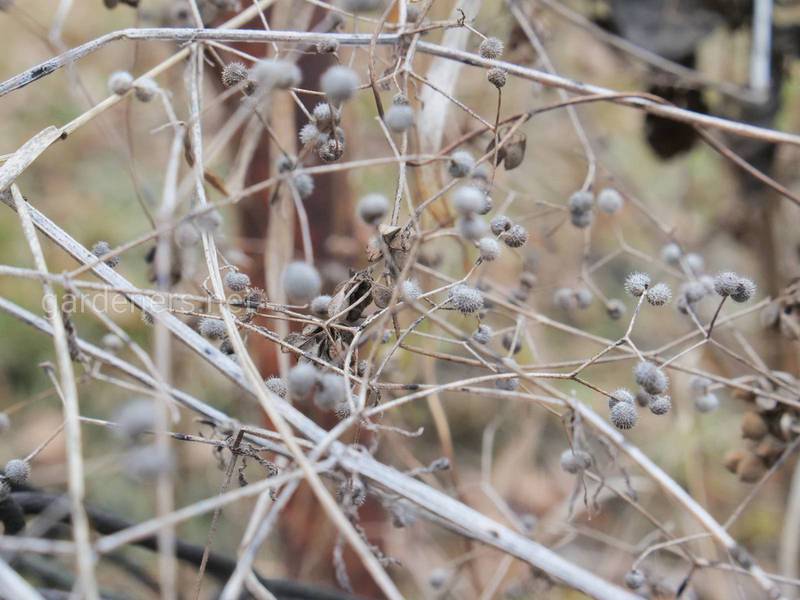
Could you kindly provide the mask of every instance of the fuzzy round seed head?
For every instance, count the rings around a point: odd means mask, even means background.
[[[611,393],[609,397],[608,402],[609,409],[613,408],[617,404],[621,402],[625,402],[631,404],[635,403],[635,397],[630,391],[625,388],[618,388]]]
[[[231,340],[226,336],[222,341],[219,348],[220,352],[228,356],[231,356],[232,359],[236,360],[235,353],[235,349]]]
[[[478,240],[488,233],[488,227],[484,220],[477,216],[470,214],[470,215],[459,217],[456,222],[456,228],[460,235],[467,240],[474,241]]]
[[[229,88],[233,87],[248,79],[248,69],[243,63],[236,61],[227,64],[223,69],[221,79],[224,87]]]
[[[314,142],[318,137],[320,133],[318,128],[316,124],[309,122],[304,125],[299,132],[299,136],[300,142],[304,145]]]
[[[493,332],[491,327],[484,324],[480,324],[476,330],[472,335],[472,339],[476,342],[480,344],[485,345],[489,343]]]
[[[323,410],[333,410],[338,406],[347,401],[347,389],[344,378],[340,375],[332,373],[325,373],[319,380],[319,385],[314,396],[314,401],[317,407]]]
[[[504,334],[501,341],[503,347],[508,351],[512,352],[512,354],[516,354],[520,352],[522,348],[522,342],[518,337],[515,342],[515,337],[513,333],[507,332],[509,333]]]
[[[209,339],[220,339],[226,335],[226,328],[224,322],[219,319],[206,317],[201,320],[199,327],[200,334]]]
[[[487,81],[499,89],[502,88],[506,85],[507,81],[507,72],[501,68],[495,67],[487,70]]]
[[[12,459],[6,463],[4,470],[5,477],[12,485],[16,486],[23,485],[28,480],[31,471],[30,466],[25,460],[19,459]]]
[[[509,227],[507,231],[503,232],[500,237],[507,246],[513,248],[519,248],[525,245],[528,239],[528,232],[524,227],[518,224],[514,224]]]
[[[636,394],[635,400],[637,405],[641,407],[648,407],[655,396],[641,389],[639,389]]]
[[[146,432],[155,430],[155,408],[152,400],[142,398],[127,403],[119,409],[114,417],[114,421],[119,425],[119,433],[130,440],[134,440]]]
[[[493,201],[491,197],[486,192],[483,197],[483,203],[480,209],[477,213],[479,215],[486,215],[492,210],[493,206]]]
[[[418,299],[422,295],[422,291],[417,282],[413,280],[404,280],[401,285],[401,296],[404,300],[409,301],[413,301]]]
[[[290,301],[304,304],[309,302],[320,293],[322,283],[321,278],[318,272],[313,266],[301,261],[295,261],[287,266],[283,274],[282,280],[285,292]]]
[[[592,193],[587,191],[578,191],[571,195],[568,201],[568,210],[574,214],[591,212],[594,200]]]
[[[10,418],[6,412],[0,412],[0,435],[4,434],[9,431],[11,426],[11,422]]]
[[[695,253],[688,253],[684,258],[685,264],[693,274],[698,275],[702,273],[705,265],[703,257],[699,254]]]
[[[554,304],[560,309],[567,311],[574,310],[577,305],[576,298],[574,292],[571,288],[563,287],[555,290],[553,297]]]
[[[581,471],[581,463],[575,452],[572,449],[568,449],[563,451],[560,457],[560,466],[563,471],[572,474],[576,474]]]
[[[715,410],[719,407],[719,400],[715,393],[708,392],[703,394],[699,395],[694,398],[694,404],[697,411],[703,413],[713,412]]]
[[[714,278],[714,291],[721,296],[728,296],[736,292],[739,279],[739,276],[733,272],[719,272]]]
[[[488,37],[482,41],[479,47],[479,53],[482,58],[489,59],[497,59],[502,56],[504,48],[502,41],[494,37]]]
[[[327,295],[320,295],[313,299],[310,306],[311,312],[316,315],[322,317],[326,317],[328,314],[328,309],[332,300],[331,296]]]
[[[384,115],[384,121],[386,125],[392,132],[401,133],[413,126],[415,118],[415,114],[413,108],[407,104],[395,104],[391,105]]]
[[[633,403],[619,402],[610,410],[610,420],[613,425],[619,429],[623,430],[627,430],[632,428],[636,425],[638,417],[637,409]]]
[[[740,277],[737,283],[735,292],[731,294],[731,299],[739,303],[745,302],[751,299],[755,293],[756,289],[755,283],[751,280],[744,277]]]
[[[271,376],[265,380],[265,384],[268,390],[280,397],[285,399],[288,393],[288,387],[285,381],[279,377],[275,376]]]
[[[670,302],[672,297],[672,293],[670,287],[664,283],[657,283],[646,291],[646,298],[649,303],[654,306],[662,306]]]
[[[319,102],[314,108],[312,112],[312,117],[318,126],[328,126],[331,124],[334,113],[333,114],[331,105],[327,102]]]
[[[506,231],[511,228],[512,224],[511,220],[504,215],[498,215],[493,218],[490,223],[491,230],[493,234],[498,235]]]
[[[152,78],[144,78],[136,82],[134,88],[135,97],[142,102],[150,102],[159,90],[157,83]]]
[[[464,314],[468,314],[475,313],[482,309],[484,305],[483,296],[479,290],[466,284],[458,284],[451,288],[449,292],[449,299],[451,304],[460,312]]]
[[[680,297],[684,299],[688,304],[693,304],[701,300],[708,293],[704,285],[698,281],[691,281],[682,285],[680,291]]]
[[[593,212],[589,211],[584,212],[570,212],[570,220],[573,226],[580,229],[584,229],[588,227],[592,224],[594,217]]]
[[[255,63],[250,71],[250,77],[261,89],[266,91],[274,89],[286,89],[297,87],[302,80],[302,73],[299,67],[294,63],[290,61],[279,59],[263,59]]]
[[[358,215],[361,220],[370,225],[377,225],[385,217],[389,210],[390,206],[389,200],[384,195],[373,193],[364,196],[360,199],[357,208]]]
[[[455,152],[450,156],[450,160],[448,166],[448,171],[451,177],[456,178],[467,177],[475,166],[475,160],[472,155],[472,154],[464,150],[460,150]]]
[[[574,292],[576,304],[579,309],[585,309],[589,308],[593,300],[593,294],[588,288],[584,287],[579,287]]]
[[[678,264],[682,255],[682,252],[679,246],[675,243],[669,243],[662,247],[660,253],[661,259],[665,262],[669,264]]]
[[[441,568],[437,568],[432,571],[429,577],[428,582],[432,588],[437,590],[443,588],[450,576],[450,571],[446,569]]]
[[[99,241],[92,247],[92,253],[99,258],[104,256],[110,252],[111,250],[109,243],[105,241]],[[104,263],[111,268],[116,268],[119,264],[120,260],[120,256],[112,256],[105,260]]]
[[[625,585],[630,589],[635,590],[641,588],[644,583],[645,578],[641,571],[636,569],[632,569],[625,575],[624,579]]]
[[[484,198],[486,194],[481,190],[474,186],[465,185],[458,188],[455,192],[453,198],[453,204],[456,211],[462,215],[469,215],[481,211],[484,205]]]
[[[290,370],[287,379],[288,389],[294,399],[302,399],[308,396],[317,383],[320,377],[318,370],[312,364],[303,362],[298,364]]]
[[[499,379],[495,380],[495,388],[505,391],[515,391],[519,386],[519,379],[516,377],[510,377],[512,378]]]
[[[624,288],[627,293],[634,297],[640,297],[646,292],[651,282],[650,276],[648,274],[640,272],[633,272],[627,276],[624,284]]]
[[[350,12],[356,13],[373,11],[380,7],[383,4],[384,0],[341,0],[341,4],[343,9]]]
[[[661,369],[658,368],[654,363],[647,361],[642,361],[637,364],[633,370],[635,381],[646,391],[651,394],[656,395],[664,393],[668,387],[669,382],[668,378]]]
[[[621,300],[617,299],[610,299],[606,305],[606,311],[609,317],[613,320],[618,320],[625,314],[626,310],[625,304]]]
[[[605,188],[597,195],[597,204],[599,209],[603,212],[610,215],[618,212],[623,207],[623,197],[615,188]]]
[[[655,415],[663,415],[668,413],[671,409],[672,405],[670,396],[664,395],[658,395],[656,396],[651,396],[649,407],[650,411]]]
[[[132,75],[126,71],[116,71],[111,74],[108,80],[108,87],[111,92],[118,95],[122,95],[128,92],[132,87],[134,79]]]
[[[314,192],[314,180],[310,174],[303,172],[297,172],[292,177],[292,182],[297,192],[301,199],[306,199]]]
[[[226,286],[231,290],[235,292],[243,291],[249,287],[251,283],[249,276],[244,273],[230,271],[226,273],[224,281]]]
[[[320,80],[321,89],[331,101],[338,103],[346,101],[352,97],[359,85],[359,78],[355,71],[339,64],[328,69],[322,76]]]
[[[483,237],[478,242],[478,246],[480,253],[480,258],[484,261],[494,261],[499,257],[501,249],[499,243],[494,238],[488,237]]]

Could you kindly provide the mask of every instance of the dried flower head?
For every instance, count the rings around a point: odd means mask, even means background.
[[[585,309],[589,308],[593,300],[593,294],[588,288],[584,287],[579,287],[574,291],[577,307],[580,309]]]
[[[142,102],[150,102],[159,90],[158,84],[152,78],[143,78],[134,83],[134,93],[137,99]]]
[[[680,289],[680,298],[682,298],[689,304],[693,304],[699,301],[706,296],[707,291],[704,285],[698,281],[691,281],[682,285]]]
[[[415,280],[411,280],[407,279],[402,282],[401,289],[401,296],[404,300],[409,301],[413,301],[418,299],[422,295],[422,291],[418,284]]]
[[[231,290],[235,292],[245,291],[252,284],[248,275],[240,272],[228,271],[225,276],[224,281],[225,285]]]
[[[288,299],[292,302],[304,304],[309,302],[320,293],[322,283],[321,278],[318,272],[313,266],[301,261],[295,261],[287,266],[284,271],[282,278],[285,293]]]
[[[483,237],[477,242],[481,260],[486,261],[494,261],[499,257],[501,249],[499,243],[494,238],[488,237]]]
[[[662,260],[669,264],[678,264],[682,255],[682,249],[675,243],[668,243],[661,248],[660,255]]]
[[[664,283],[657,283],[646,291],[646,298],[649,303],[654,306],[662,306],[670,302],[672,295],[670,287]]]
[[[456,222],[456,228],[460,235],[467,240],[474,241],[478,240],[488,233],[488,226],[482,218],[473,214],[469,214],[458,218]]]
[[[573,289],[566,287],[558,288],[554,291],[553,298],[554,304],[559,308],[566,311],[570,311],[575,309],[577,305],[576,299]]]
[[[618,212],[623,207],[623,197],[615,188],[605,188],[597,195],[597,207],[603,212],[610,215]]]
[[[707,392],[694,397],[694,404],[697,411],[701,413],[707,413],[712,412],[719,407],[719,400],[715,393]]]
[[[608,402],[609,409],[613,408],[617,403],[622,402],[626,402],[632,404],[635,402],[635,398],[631,392],[625,388],[618,388],[611,393],[609,397]]]
[[[281,59],[272,58],[260,60],[254,64],[249,73],[249,77],[262,91],[269,91],[275,89],[289,89],[298,86],[302,80],[302,73],[299,67],[293,62]]]
[[[568,208],[571,213],[585,213],[592,210],[594,199],[592,193],[588,191],[578,191],[571,195],[568,201]]]
[[[645,578],[642,572],[637,569],[632,569],[626,573],[624,580],[626,586],[630,589],[635,590],[641,588],[645,581]]]
[[[469,185],[465,185],[458,188],[453,195],[453,204],[456,211],[460,214],[465,216],[481,211],[484,205],[485,192],[474,186]]]
[[[528,232],[524,227],[518,224],[513,224],[499,236],[508,247],[515,248],[519,248],[525,245],[528,239]]]
[[[319,378],[318,386],[314,396],[314,402],[319,409],[331,411],[347,401],[347,388],[343,376],[333,373],[326,373]]]
[[[654,395],[650,397],[649,406],[650,411],[655,415],[663,415],[668,413],[671,409],[672,405],[670,396],[664,395]]]
[[[488,37],[482,41],[479,47],[479,53],[482,58],[489,59],[497,59],[503,55],[504,47],[502,41],[495,37]]]
[[[320,375],[318,371],[311,363],[305,362],[301,362],[290,370],[287,379],[288,389],[293,399],[304,399],[309,395],[316,385],[319,379]]]
[[[328,309],[332,301],[332,297],[328,295],[320,295],[313,299],[310,305],[311,312],[316,315],[322,317],[328,317]]]
[[[299,137],[301,144],[306,145],[316,141],[320,134],[320,132],[316,124],[312,122],[308,122],[301,129],[299,133]]]
[[[494,67],[487,71],[487,78],[488,82],[494,86],[499,89],[504,87],[507,82],[507,74],[506,70],[498,67]]]
[[[390,206],[389,200],[385,196],[375,193],[364,195],[359,201],[357,207],[357,212],[360,219],[370,225],[377,225],[385,217],[389,210]]]
[[[508,230],[512,225],[512,223],[510,219],[504,215],[498,215],[493,218],[490,223],[490,227],[493,234],[498,235]]]
[[[384,121],[386,125],[392,132],[401,133],[413,126],[415,117],[414,111],[406,99],[405,103],[401,102],[394,102],[385,113],[384,117]]]
[[[275,376],[271,376],[265,380],[265,384],[267,388],[273,393],[278,396],[285,399],[288,393],[288,387],[285,381],[279,377]]]
[[[593,221],[593,211],[587,211],[585,212],[574,212],[570,213],[570,220],[573,226],[582,229],[589,227]]]
[[[693,274],[698,275],[702,273],[704,269],[705,264],[704,260],[702,256],[696,253],[688,253],[684,258],[684,262],[687,267]]]
[[[567,449],[560,455],[560,467],[566,472],[572,474],[576,474],[590,467],[592,463],[592,458],[590,454],[582,450],[575,451],[571,449]]]
[[[25,460],[19,459],[12,459],[6,463],[4,470],[4,474],[7,480],[14,486],[19,486],[25,484],[29,477],[31,472],[30,465]]]
[[[92,248],[92,252],[96,257],[101,258],[108,254],[111,250],[109,243],[101,240],[94,244]],[[120,260],[120,256],[112,256],[104,260],[104,263],[111,268],[116,268],[119,264]]]
[[[457,284],[450,289],[449,296],[450,303],[460,312],[464,314],[469,314],[477,312],[483,308],[484,303],[482,293],[477,289],[466,284]]]
[[[633,272],[627,276],[624,284],[624,288],[627,293],[634,297],[640,297],[646,292],[651,282],[650,276],[648,274],[640,272]]]
[[[618,320],[625,314],[626,310],[625,304],[621,300],[617,299],[610,299],[606,304],[606,311],[608,316],[613,320]]]
[[[653,363],[648,361],[641,361],[634,367],[633,372],[635,380],[644,390],[651,394],[656,395],[664,393],[668,387],[669,381],[664,372]]]
[[[328,69],[322,76],[320,80],[321,89],[331,101],[338,103],[344,102],[352,97],[359,85],[359,78],[355,71],[345,66],[337,65]]]
[[[633,403],[619,402],[613,406],[610,412],[610,421],[617,429],[626,430],[633,428],[636,424],[638,419],[638,415],[636,407]]]
[[[221,75],[221,80],[225,88],[230,88],[236,86],[244,81],[248,80],[248,68],[241,62],[235,61],[225,65]]]
[[[310,174],[303,172],[295,172],[292,176],[291,181],[301,199],[306,199],[311,196],[314,190],[314,182],[313,178]]]
[[[508,332],[503,335],[501,341],[502,345],[505,349],[513,354],[516,354],[520,352],[522,348],[522,341],[517,337],[516,341],[513,333]]]
[[[480,324],[472,335],[472,339],[476,342],[480,344],[485,345],[489,343],[493,332],[491,327],[485,324]]]
[[[116,71],[111,74],[108,80],[108,87],[111,92],[118,95],[123,95],[132,89],[134,78],[128,71]]]
[[[451,177],[456,178],[467,177],[475,166],[475,160],[472,155],[472,154],[464,150],[460,150],[455,152],[450,156],[450,160],[448,164],[448,171]]]
[[[206,317],[200,321],[199,330],[200,334],[209,339],[221,339],[226,333],[226,328],[224,323],[221,319]]]

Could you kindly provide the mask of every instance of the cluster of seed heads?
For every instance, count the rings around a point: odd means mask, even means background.
[[[733,272],[721,272],[714,277],[714,291],[719,295],[723,297],[729,297],[736,302],[741,303],[748,301],[752,298],[756,290],[756,286],[752,280],[741,276]]]
[[[672,295],[671,290],[667,284],[663,283],[657,283],[651,286],[651,279],[648,274],[640,272],[632,272],[626,279],[624,285],[625,291],[632,296],[638,298],[644,295],[649,304],[656,306],[662,306],[670,302]]]
[[[497,236],[510,248],[519,248],[525,245],[528,240],[528,232],[522,225],[513,223],[506,215],[498,215],[491,220],[490,224],[490,228],[493,234]]]
[[[575,309],[579,309],[584,310],[590,307],[594,297],[591,291],[586,286],[581,286],[574,289],[569,287],[565,287],[557,288],[553,294],[553,302],[559,308],[566,311],[571,311]]]

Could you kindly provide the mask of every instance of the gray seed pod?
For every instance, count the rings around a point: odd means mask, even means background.
[[[266,59],[257,61],[250,71],[250,77],[261,89],[266,91],[274,89],[289,89],[298,86],[302,80],[302,73],[299,67],[294,63],[290,61],[281,59]]]
[[[413,108],[407,104],[400,104],[396,103],[391,105],[384,115],[384,121],[387,127],[394,133],[401,133],[407,130],[413,126],[415,118],[415,114]]]
[[[297,172],[292,177],[292,182],[297,192],[301,199],[306,199],[311,196],[314,190],[314,181],[312,176],[304,172]]]
[[[311,312],[316,315],[322,317],[328,317],[328,309],[332,300],[332,297],[328,295],[320,295],[313,299],[310,306]]]
[[[573,451],[572,449],[567,449],[561,454],[560,461],[561,468],[566,472],[571,474],[575,474],[590,467],[593,461],[591,455],[582,450]]]
[[[432,571],[429,577],[428,582],[431,587],[436,590],[443,588],[447,582],[450,577],[451,572],[449,570],[441,568],[437,568]]]
[[[226,326],[222,320],[214,318],[205,317],[200,321],[199,331],[202,336],[211,339],[221,339],[226,333]]]
[[[710,392],[694,397],[694,404],[697,411],[701,413],[707,413],[712,412],[719,407],[719,398],[713,393]]]
[[[320,378],[318,388],[315,393],[314,398],[314,402],[319,409],[331,411],[341,404],[347,402],[347,389],[344,378],[340,375],[332,373],[326,373]]]
[[[669,382],[668,378],[661,369],[658,368],[654,363],[647,361],[642,361],[637,364],[633,370],[635,381],[646,391],[651,394],[656,395],[663,394],[668,387]]]
[[[662,415],[666,414],[670,411],[672,406],[670,397],[666,395],[659,395],[657,396],[651,396],[649,407],[650,411],[655,415]]]
[[[359,78],[355,71],[339,64],[328,69],[322,76],[320,80],[321,89],[329,99],[337,103],[344,102],[352,97],[359,85]]]
[[[563,287],[555,290],[553,297],[554,304],[559,308],[566,311],[570,311],[575,309],[577,305],[576,298],[573,290],[567,287]]]
[[[513,248],[519,248],[525,245],[528,239],[528,232],[524,227],[518,224],[514,224],[509,227],[507,231],[503,232],[500,237],[507,246]]]
[[[482,41],[479,47],[479,53],[482,58],[489,59],[497,59],[502,56],[504,48],[502,41],[495,37],[488,37]]]
[[[702,256],[696,253],[690,253],[685,256],[684,261],[687,267],[693,274],[698,275],[702,273],[705,265],[704,260]]]
[[[450,303],[460,312],[464,314],[470,314],[475,313],[482,309],[484,304],[483,300],[483,296],[479,290],[466,284],[458,284],[450,289],[449,296]]]
[[[736,293],[739,280],[739,276],[733,272],[719,272],[714,278],[714,291],[721,296],[728,296]]]
[[[740,277],[737,286],[736,291],[731,295],[731,299],[738,303],[742,303],[750,300],[755,293],[756,289],[755,283],[751,280],[744,277]]]
[[[646,292],[651,282],[650,276],[648,274],[640,272],[633,272],[627,276],[624,284],[624,288],[627,293],[634,297],[640,297]]]
[[[637,410],[634,404],[625,402],[619,402],[611,409],[610,416],[611,423],[617,428],[623,430],[627,430],[632,428],[636,425],[638,418]]]
[[[100,258],[108,254],[111,250],[109,243],[101,240],[94,244],[92,248],[92,252],[96,257]],[[119,264],[120,260],[120,256],[112,256],[105,260],[104,263],[111,268],[116,268]]]
[[[278,396],[285,399],[288,393],[288,387],[285,381],[279,377],[275,376],[271,376],[265,380],[265,384],[267,388],[273,393]]]
[[[641,571],[636,569],[632,569],[625,575],[624,579],[625,585],[630,589],[635,590],[641,588],[645,581],[645,578]]]
[[[221,78],[224,87],[229,88],[233,87],[248,79],[248,68],[241,62],[236,61],[226,64],[222,71]]]
[[[617,320],[621,318],[626,312],[626,308],[624,304],[621,300],[617,299],[610,299],[606,305],[606,311],[609,317],[613,320]]]
[[[578,191],[571,195],[568,201],[568,208],[571,213],[586,213],[592,210],[594,199],[592,193],[588,191]]]
[[[503,347],[508,351],[512,352],[512,354],[516,354],[520,352],[522,348],[522,341],[518,338],[514,341],[514,335],[510,332],[503,335],[501,342]]]
[[[484,261],[490,262],[496,260],[500,254],[500,245],[494,238],[484,237],[478,241],[478,247],[480,254],[480,258]]]
[[[389,200],[381,194],[372,193],[366,195],[361,198],[357,206],[357,212],[360,219],[370,225],[376,225],[385,217],[389,210],[390,206]]]
[[[689,304],[694,304],[704,298],[707,293],[707,291],[704,285],[698,281],[691,281],[682,285],[680,289],[680,297],[684,299]]]
[[[29,477],[31,472],[30,465],[25,460],[19,459],[12,459],[6,463],[4,470],[5,478],[14,486],[19,486],[25,484]]]
[[[422,291],[416,281],[412,280],[404,280],[401,286],[401,295],[402,299],[409,301],[413,301],[418,299],[422,295]]]
[[[593,221],[593,214],[590,210],[585,212],[570,212],[570,220],[573,226],[577,228],[582,229],[589,227]]]
[[[104,335],[101,341],[103,347],[107,349],[112,352],[117,352],[123,348],[125,344],[120,337],[113,333],[109,333]]]
[[[318,272],[313,266],[301,261],[295,261],[287,266],[283,274],[282,280],[285,292],[290,301],[296,303],[305,304],[311,301],[315,297],[319,295],[322,283],[321,278]]]
[[[231,290],[237,292],[243,291],[250,287],[251,282],[249,277],[247,274],[239,272],[230,271],[226,273],[224,280],[226,286]]]
[[[631,404],[635,403],[635,398],[631,392],[625,388],[618,388],[611,393],[609,397],[608,402],[609,409],[613,408],[617,404],[621,402],[625,402]]]
[[[473,215],[466,215],[458,218],[456,222],[456,229],[461,236],[467,240],[472,241],[478,240],[488,233],[488,227],[484,220],[477,216]]]
[[[114,421],[119,425],[118,433],[130,440],[134,440],[147,432],[155,431],[155,409],[153,400],[141,398],[127,403],[119,409],[114,417]]]
[[[583,310],[589,308],[593,300],[593,294],[588,288],[584,287],[580,287],[575,290],[575,297],[576,303],[578,308]]]
[[[682,255],[682,252],[679,246],[675,243],[669,243],[662,247],[660,253],[661,259],[665,262],[669,264],[678,264]]]
[[[510,219],[504,215],[498,215],[493,218],[490,223],[491,230],[494,235],[499,235],[507,230],[513,225]]]
[[[486,215],[492,210],[493,206],[493,202],[491,197],[486,192],[483,198],[483,202],[481,207],[477,214],[482,215]]]
[[[701,376],[696,376],[691,379],[690,384],[690,388],[694,391],[701,394],[706,393],[713,382],[709,379],[705,377]]]
[[[615,188],[605,188],[597,195],[597,207],[603,212],[610,215],[618,212],[623,207],[623,197]]]
[[[480,324],[476,330],[472,335],[472,339],[476,342],[483,345],[487,344],[491,341],[491,337],[493,332],[491,327],[484,324]]]
[[[316,124],[309,122],[304,125],[299,132],[299,136],[300,142],[304,145],[314,142],[320,134],[320,132]]]
[[[453,198],[453,204],[455,209],[460,215],[465,216],[481,211],[484,205],[484,201],[485,193],[477,187],[466,185],[458,188],[455,192]]]
[[[132,75],[126,71],[116,71],[111,74],[108,80],[108,87],[111,92],[117,95],[123,95],[132,89],[134,79]]]
[[[664,283],[657,283],[646,291],[646,299],[652,306],[662,306],[670,302],[672,295],[670,287]]]
[[[656,396],[650,394],[644,390],[639,389],[636,394],[636,404],[642,408],[649,407],[651,402]]]
[[[448,164],[448,171],[451,177],[456,178],[467,177],[475,166],[475,160],[469,152],[464,150],[460,150],[455,152],[450,156],[450,160]]]
[[[147,102],[151,101],[159,90],[157,83],[152,78],[143,78],[134,84],[134,93],[137,99],[142,102]]]
[[[287,379],[288,389],[293,399],[302,399],[307,397],[316,385],[319,379],[319,372],[311,363],[304,362],[298,364],[290,370]]]
[[[499,379],[495,380],[495,388],[505,391],[515,391],[519,386],[519,380],[516,376],[511,378],[503,379]]]
[[[495,67],[487,70],[487,81],[500,90],[502,88],[507,84],[507,72],[501,68]]]

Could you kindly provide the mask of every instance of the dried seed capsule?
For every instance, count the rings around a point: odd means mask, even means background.
[[[659,395],[657,396],[652,396],[649,403],[649,410],[655,415],[662,415],[666,414],[670,411],[672,406],[670,397],[666,395]]]
[[[491,230],[493,234],[498,235],[508,230],[512,225],[511,220],[507,217],[503,215],[498,215],[491,220],[490,225]]]
[[[657,395],[664,393],[668,386],[669,380],[662,370],[652,363],[648,361],[642,361],[635,366],[633,371],[636,382],[650,394]]]
[[[691,281],[682,285],[680,289],[680,297],[685,299],[686,303],[693,304],[704,298],[707,293],[707,291],[704,285],[698,281]]]
[[[408,99],[404,96],[398,95],[384,115],[384,121],[387,127],[392,131],[396,133],[402,133],[414,125],[414,111],[408,102]]]
[[[19,459],[12,459],[6,463],[4,470],[5,477],[12,485],[17,486],[25,484],[29,477],[31,472],[30,465],[25,460]]]
[[[389,200],[381,194],[372,193],[364,196],[360,199],[357,208],[358,215],[361,220],[370,225],[376,225],[385,217],[389,210],[390,206]]]
[[[488,237],[483,237],[477,242],[481,260],[489,262],[496,260],[500,254],[500,246],[494,238]]]
[[[626,308],[624,304],[621,300],[617,299],[610,299],[606,305],[606,311],[609,317],[613,320],[617,320],[621,318],[626,312]]]
[[[329,99],[337,103],[344,102],[352,97],[359,85],[359,78],[355,71],[345,66],[337,65],[328,69],[322,76],[320,80],[321,89]]]
[[[731,299],[738,303],[742,303],[750,300],[755,293],[756,289],[755,283],[751,280],[740,276],[735,292],[731,294]]]
[[[591,455],[584,451],[580,450],[574,451],[571,449],[567,449],[561,454],[560,461],[561,469],[570,474],[575,474],[590,467],[592,463]]]
[[[516,354],[520,352],[522,348],[522,341],[518,338],[514,341],[514,335],[511,333],[507,333],[503,335],[501,342],[504,348],[508,351],[512,352],[512,354]]]
[[[571,288],[563,287],[555,290],[553,297],[554,304],[559,308],[566,311],[572,310],[577,307],[577,303],[574,292]]]
[[[302,399],[308,396],[312,390],[316,385],[319,378],[319,373],[313,365],[306,362],[298,364],[289,371],[288,378],[288,389],[294,399]]]
[[[226,328],[224,322],[219,319],[206,317],[201,320],[199,328],[200,334],[209,339],[220,339],[226,334]]]
[[[619,402],[613,406],[610,413],[610,419],[612,424],[619,429],[625,430],[633,428],[636,424],[638,417],[637,411],[635,406],[633,403],[623,402]]]
[[[571,213],[586,213],[591,211],[594,200],[592,193],[587,191],[577,191],[568,199],[568,208]]]
[[[575,290],[575,298],[578,309],[585,309],[589,308],[592,302],[593,298],[593,294],[588,288],[584,287],[580,287]]]
[[[634,403],[635,399],[633,395],[630,391],[625,388],[618,388],[611,393],[608,402],[609,409],[613,408],[617,404],[621,402],[625,402],[630,404]]]
[[[642,572],[637,569],[631,569],[625,576],[624,581],[626,586],[630,589],[635,590],[641,588],[645,581],[645,578]]]
[[[743,438],[758,441],[764,438],[768,432],[767,424],[759,414],[754,412],[748,412],[743,415],[741,423],[741,434]]]
[[[641,389],[637,391],[635,399],[637,405],[643,408],[650,406],[651,401],[656,397]]]
[[[624,288],[627,293],[634,297],[640,297],[646,292],[651,282],[650,276],[648,274],[640,272],[633,272],[628,275],[624,284]]]
[[[325,373],[319,380],[319,385],[314,396],[314,402],[316,406],[323,410],[333,410],[338,406],[347,401],[347,389],[344,378],[341,375],[333,373]]]
[[[311,312],[318,316],[323,317],[328,317],[328,309],[332,300],[331,296],[327,295],[320,295],[313,299],[310,306]]]
[[[309,122],[304,125],[299,132],[299,136],[300,142],[304,145],[314,142],[320,134],[318,127],[313,123]]]
[[[668,285],[664,283],[658,283],[646,291],[646,298],[649,303],[654,306],[662,306],[668,303],[672,297],[672,292]]]
[[[528,239],[528,232],[524,227],[518,224],[514,224],[509,227],[507,231],[503,232],[500,237],[507,246],[513,248],[519,248],[525,245]]]
[[[132,75],[126,71],[117,71],[112,73],[108,81],[108,87],[111,92],[118,95],[122,95],[128,92],[132,88],[134,79]]]
[[[465,216],[475,213],[479,213],[484,206],[486,193],[474,186],[465,185],[458,188],[455,192],[453,198],[453,205],[455,209],[460,215]]]
[[[134,93],[136,98],[142,102],[150,102],[159,90],[157,83],[152,78],[143,78],[134,84]]]
[[[472,335],[473,340],[478,343],[484,345],[488,344],[490,342],[492,334],[492,328],[489,326],[484,324],[480,324],[476,330]]]
[[[477,312],[482,309],[484,304],[481,292],[475,288],[465,284],[458,284],[450,289],[449,296],[450,303],[460,312],[464,314],[469,314]]]
[[[404,280],[401,286],[401,296],[404,300],[409,301],[415,301],[422,295],[422,291],[416,281],[412,280]]]
[[[282,379],[276,376],[271,376],[265,380],[265,384],[268,389],[273,393],[278,396],[285,399],[288,393],[288,388],[286,382]]]
[[[483,237],[488,232],[488,228],[484,220],[477,216],[473,215],[466,215],[458,218],[456,222],[456,229],[462,237],[473,242]]]
[[[497,59],[503,54],[504,46],[501,40],[495,37],[488,37],[482,41],[479,47],[479,53],[482,58],[489,59]]]
[[[236,61],[227,64],[223,69],[221,76],[221,80],[225,88],[233,87],[248,79],[248,69],[243,63]]]
[[[250,70],[250,78],[263,90],[268,91],[274,89],[289,89],[298,86],[302,80],[302,73],[299,67],[294,63],[290,61],[281,59],[264,59],[258,61]]]
[[[747,483],[754,483],[760,480],[762,476],[766,473],[766,467],[762,459],[755,455],[748,452],[741,459],[738,463],[736,472],[740,481]]]
[[[713,412],[715,410],[719,407],[719,398],[713,393],[708,392],[695,397],[694,402],[695,407],[698,412],[703,413]]]
[[[704,260],[702,256],[696,253],[689,253],[684,257],[684,261],[687,267],[694,275],[698,275],[702,273],[704,269]]]
[[[96,257],[101,258],[108,254],[111,250],[109,243],[101,240],[96,243],[92,248],[92,252]],[[120,256],[112,256],[105,260],[104,263],[111,268],[116,268],[119,264],[120,260]]]
[[[237,292],[243,291],[250,287],[251,282],[249,277],[247,274],[239,272],[230,271],[225,274],[225,285],[231,290]]]
[[[285,292],[290,301],[304,304],[309,302],[320,293],[321,285],[321,279],[319,274],[313,266],[301,261],[295,261],[287,266],[284,271],[282,279]]]
[[[448,171],[452,178],[456,178],[467,177],[475,166],[475,160],[471,154],[464,150],[460,150],[453,153],[450,157],[450,161],[448,164]]]
[[[321,54],[331,54],[337,52],[339,48],[339,41],[332,39],[328,39],[317,42],[316,46],[316,51]]]
[[[291,179],[292,183],[301,199],[306,199],[311,196],[314,190],[314,180],[310,174],[303,172],[295,172]]]
[[[615,188],[605,188],[597,195],[597,204],[599,209],[606,214],[614,214],[622,208],[623,204],[623,197]]]
[[[675,243],[669,243],[662,247],[660,254],[663,261],[669,264],[678,264],[682,255],[682,252],[679,246]]]
[[[487,70],[487,78],[488,82],[495,86],[496,88],[501,89],[506,85],[507,81],[507,72],[501,68],[495,67]]]

